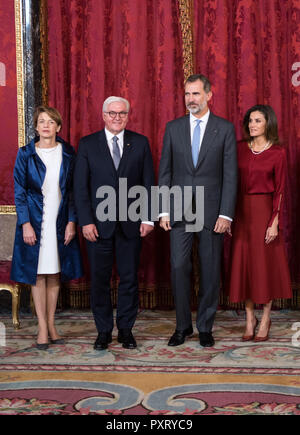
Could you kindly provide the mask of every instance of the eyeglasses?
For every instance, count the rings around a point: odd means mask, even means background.
[[[104,112],[110,116],[110,118],[114,119],[119,115],[120,118],[123,119],[128,115],[128,112],[123,112],[125,111],[117,112],[112,111],[108,112]]]

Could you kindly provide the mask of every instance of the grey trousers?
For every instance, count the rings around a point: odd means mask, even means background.
[[[199,282],[198,305],[196,323],[197,328],[199,332],[211,332],[213,325],[218,305],[220,281],[221,255],[224,235],[215,233],[211,230],[204,228],[201,232],[197,233],[198,241],[199,269],[200,280]],[[171,252],[171,273],[172,289],[175,303],[176,313],[176,329],[183,330],[189,327],[192,323],[190,304],[192,263],[192,249],[195,233],[189,233],[185,232],[185,223],[179,223],[174,226],[170,232]]]

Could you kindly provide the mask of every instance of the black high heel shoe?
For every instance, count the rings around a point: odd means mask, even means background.
[[[58,339],[56,339],[54,340],[50,339],[51,343],[51,344],[56,345],[63,345],[65,344],[65,340],[62,338]]]
[[[36,343],[36,348],[39,350],[47,350],[49,346],[49,343]]]

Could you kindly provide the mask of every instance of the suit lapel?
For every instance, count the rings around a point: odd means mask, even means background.
[[[183,129],[181,129],[180,134],[182,136],[182,140],[181,143],[184,144],[185,149],[184,150],[184,154],[186,161],[187,166],[191,168],[193,171],[194,167],[194,166],[192,158],[191,139],[190,124],[190,118],[188,114],[183,120]]]
[[[197,164],[196,169],[198,168],[203,161],[218,131],[216,124],[214,114],[210,113],[207,125],[205,131],[201,146]]]
[[[119,173],[122,168],[125,168],[126,164],[126,162],[128,159],[130,155],[132,146],[133,146],[132,142],[130,139],[130,133],[126,130],[124,131],[124,135],[123,152],[119,165],[118,170],[116,170],[110,151],[109,147],[107,143],[106,135],[104,130],[103,130],[99,132],[99,138],[101,153],[102,158],[109,164],[114,172],[115,173]]]
[[[118,171],[119,172],[126,167],[126,163],[131,153],[131,150],[133,146],[132,141],[131,141],[129,132],[126,129],[124,132],[123,147],[123,151],[122,158],[121,158],[119,166]]]
[[[100,157],[107,165],[111,166],[112,171],[115,173],[116,171],[112,157],[110,151],[107,141],[106,137],[105,130],[101,130],[99,133],[99,143],[100,153],[101,151]]]

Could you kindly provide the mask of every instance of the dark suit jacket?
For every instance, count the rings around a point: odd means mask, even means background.
[[[149,202],[151,197],[151,186],[154,185],[154,174],[152,157],[147,137],[140,134],[127,130],[124,133],[124,145],[123,154],[118,169],[116,171],[106,139],[105,131],[103,130],[84,137],[80,141],[75,165],[74,180],[74,198],[80,226],[91,224],[95,224],[101,237],[106,239],[111,237],[115,230],[116,222],[109,221],[99,222],[96,216],[96,209],[100,202],[104,200],[96,197],[97,189],[102,186],[112,186],[117,194],[117,206],[118,204],[119,178],[127,178],[128,191],[132,186],[143,186],[148,190]],[[141,220],[137,222],[127,220],[120,222],[124,233],[129,238],[138,237]],[[128,199],[128,207],[135,199]],[[150,207],[147,221],[150,220]]]
[[[176,185],[181,187],[188,186],[204,186],[204,228],[213,229],[219,215],[224,215],[233,219],[234,213],[236,196],[237,178],[236,143],[234,125],[226,120],[210,113],[202,143],[196,168],[194,166],[192,157],[189,115],[177,119],[167,123],[165,133],[159,171],[159,187],[164,185],[171,187]],[[172,210],[174,206],[171,201],[170,216],[173,225]],[[167,210],[160,209],[160,213]]]

